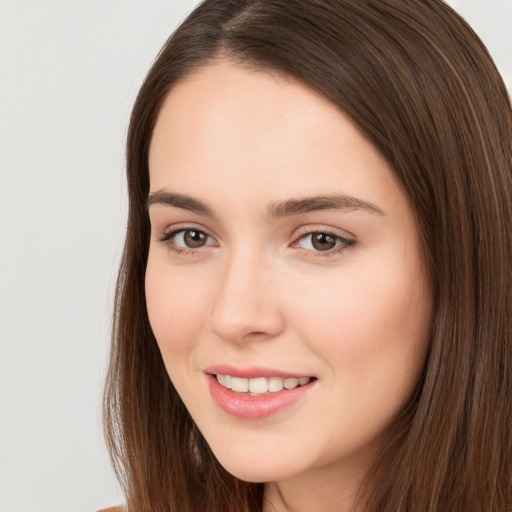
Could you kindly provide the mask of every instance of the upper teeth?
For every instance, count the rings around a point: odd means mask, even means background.
[[[234,391],[255,394],[263,394],[269,392],[276,392],[281,391],[284,389],[293,389],[301,385],[307,384],[311,379],[307,377],[296,378],[292,377],[286,378],[276,377],[264,378],[266,377],[253,378],[249,379],[245,378],[235,377],[228,375],[217,374],[216,377],[218,382],[223,386]]]

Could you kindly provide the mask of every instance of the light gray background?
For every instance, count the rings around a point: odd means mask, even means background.
[[[126,205],[124,183],[124,144],[130,108],[144,75],[163,42],[196,1],[116,0],[0,0],[0,512],[85,512],[123,502],[101,440],[100,401],[108,344],[113,287],[122,244]],[[512,83],[512,0],[451,0],[451,4],[464,15],[488,45],[511,89]]]

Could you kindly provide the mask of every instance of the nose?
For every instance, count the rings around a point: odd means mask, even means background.
[[[276,269],[255,254],[247,252],[243,254],[233,255],[229,260],[225,261],[223,270],[219,275],[217,293],[211,310],[210,325],[211,331],[223,340],[234,343],[246,343],[250,341],[261,341],[273,338],[280,334],[284,327],[284,321],[276,291]]]

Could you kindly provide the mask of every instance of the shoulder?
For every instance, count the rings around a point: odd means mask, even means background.
[[[109,508],[103,509],[96,511],[99,512],[123,512],[121,507],[111,507]]]

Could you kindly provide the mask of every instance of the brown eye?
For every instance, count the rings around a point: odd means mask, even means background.
[[[206,245],[208,237],[205,233],[197,230],[183,230],[183,241],[185,246],[189,248],[198,248]]]
[[[316,231],[314,232],[310,232],[302,236],[299,240],[297,245],[302,248],[317,254],[321,253],[330,254],[335,254],[340,251],[355,244],[355,240],[348,239],[338,235],[327,232]]]
[[[210,236],[204,232],[193,228],[188,229],[179,229],[165,234],[158,239],[162,242],[165,243],[170,250],[179,253],[186,251],[191,251],[208,246],[212,246],[216,245],[215,240]]]
[[[311,236],[311,244],[313,248],[319,251],[325,251],[333,249],[336,245],[337,241],[336,237],[333,236],[326,233],[312,233]]]

